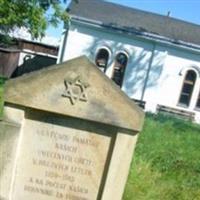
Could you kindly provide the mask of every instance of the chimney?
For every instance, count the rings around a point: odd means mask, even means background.
[[[167,17],[170,17],[171,15],[171,11],[168,11],[167,13]]]

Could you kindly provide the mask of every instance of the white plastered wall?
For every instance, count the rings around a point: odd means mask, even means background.
[[[178,109],[195,112],[196,114],[196,121],[200,122],[200,112],[196,108],[197,99],[199,94],[200,88],[200,57],[198,53],[194,53],[187,51],[170,47],[158,46],[157,49],[161,54],[165,55],[163,58],[163,64],[162,71],[160,75],[158,83],[152,87],[146,88],[144,100],[150,104],[150,102],[154,102],[154,108],[148,108],[155,111],[155,104],[158,104]],[[197,73],[197,77],[190,102],[189,107],[182,107],[178,104],[185,76],[188,70],[193,70]],[[154,67],[154,61],[152,64],[152,68]],[[151,74],[153,74],[153,70],[151,70]]]
[[[122,89],[130,98],[146,101],[145,111],[155,112],[158,104],[179,109],[191,111],[196,113],[196,120],[200,122],[200,112],[195,109],[196,102],[200,87],[200,78],[198,75],[189,108],[185,108],[178,106],[178,102],[185,74],[190,69],[200,69],[200,53],[196,52],[196,53],[171,46],[140,39],[126,34],[118,33],[111,31],[106,31],[101,28],[91,27],[86,25],[76,24],[72,24],[68,33],[68,37],[64,53],[64,61],[80,56],[85,55],[90,58],[90,60],[94,62],[97,53],[100,48],[106,48],[110,55],[106,74],[108,77],[112,77],[114,59],[117,53],[124,52],[128,55],[129,60],[126,69]],[[148,69],[150,70],[148,75]]]
[[[101,29],[94,28],[90,28],[86,26],[80,26],[71,25],[68,35],[67,44],[65,48],[64,57],[64,61],[80,56],[85,55],[90,58],[90,60],[94,62],[97,53],[100,48],[107,48],[110,55],[106,72],[107,77],[111,77],[113,70],[113,65],[115,57],[119,52],[125,52],[128,56],[128,62],[125,73],[124,78],[122,89],[129,97],[136,99],[141,99],[143,89],[145,80],[146,73],[149,66],[149,61],[151,57],[153,46],[152,42],[147,42],[141,41],[125,35],[116,33],[112,34],[110,32],[106,32]]]

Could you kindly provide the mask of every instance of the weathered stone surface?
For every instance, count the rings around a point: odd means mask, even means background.
[[[28,107],[70,116],[90,120],[133,130],[133,129],[138,131],[141,129],[143,120],[143,113],[123,92],[94,65],[89,60],[84,57],[80,57],[79,59],[76,59],[35,72],[9,81],[5,86],[5,101],[11,103]],[[83,89],[80,93],[80,97],[75,98],[75,93],[79,93],[80,87],[76,86],[76,82],[80,81]],[[68,98],[66,93],[72,89],[72,94],[67,94],[72,98]],[[66,85],[70,87],[67,92]],[[74,102],[72,107],[72,101]]]
[[[78,121],[81,130],[77,129],[76,125],[71,127],[76,121],[68,119],[66,121],[59,119],[58,123],[54,124],[50,121],[45,122],[41,121],[29,119],[25,119],[20,148],[21,149],[17,166],[15,185],[13,195],[16,199],[42,199],[60,199],[59,195],[64,197],[62,199],[78,198],[91,199],[97,199],[97,197],[107,158],[111,141],[110,133],[101,127],[92,126],[91,124]],[[51,116],[55,123],[58,119]],[[90,130],[86,130],[88,126],[90,126]]]
[[[10,123],[4,122],[0,122],[0,198],[9,196],[9,192],[11,187],[12,180],[12,176],[13,168],[15,160],[16,155],[15,153],[16,151],[19,134],[19,126]]]
[[[0,124],[0,155],[1,161],[0,170],[0,199],[13,200],[96,200],[111,200],[109,199],[121,200],[129,168],[138,133],[141,129],[143,121],[143,112],[131,101],[109,79],[84,57],[77,59],[36,72],[21,77],[7,82],[5,96],[5,109],[3,121]]]

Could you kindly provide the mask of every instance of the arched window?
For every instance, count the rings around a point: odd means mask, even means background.
[[[128,60],[128,58],[126,54],[124,53],[118,53],[115,59],[114,67],[113,76],[112,74],[112,79],[115,83],[121,87],[122,85],[123,80],[126,67]]]
[[[179,104],[185,106],[189,106],[191,98],[195,83],[196,79],[196,72],[192,70],[188,70],[183,83],[182,90],[180,95]]]
[[[200,90],[199,93],[196,104],[196,108],[200,109]]]
[[[107,66],[109,58],[109,54],[108,50],[107,50],[104,48],[103,48],[99,50],[97,54],[95,62],[98,67],[104,72],[106,71]]]

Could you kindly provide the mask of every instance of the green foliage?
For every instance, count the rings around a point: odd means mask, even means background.
[[[14,38],[12,38],[8,35],[6,35],[0,34],[0,47],[2,47],[6,48],[10,46],[14,46],[17,45],[17,40]]]
[[[0,30],[4,33],[8,33],[16,28],[18,28],[25,27],[31,34],[33,38],[36,38],[43,37],[48,26],[49,25],[57,26],[57,24],[61,21],[67,21],[69,17],[67,13],[61,6],[61,1],[59,0],[0,0]],[[64,3],[67,0],[63,0]]]
[[[167,116],[159,115],[147,115],[143,131],[140,136],[136,148],[135,156],[133,160],[123,200],[161,200],[200,200],[200,155],[199,151],[200,137],[200,126],[186,121]]]

